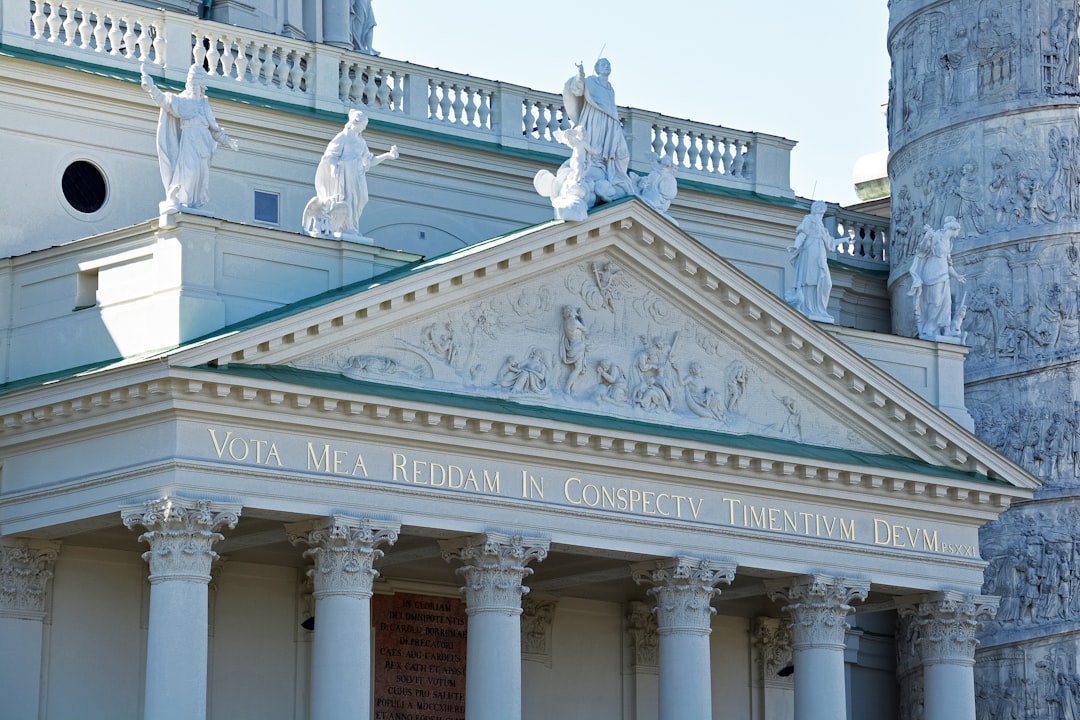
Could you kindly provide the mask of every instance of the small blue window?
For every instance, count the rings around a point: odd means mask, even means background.
[[[254,193],[254,218],[256,221],[268,223],[277,225],[279,222],[279,194],[255,190]]]

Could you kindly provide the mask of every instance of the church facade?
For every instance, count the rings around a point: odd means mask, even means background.
[[[680,192],[664,213],[636,196],[598,204],[580,221],[552,220],[552,205],[532,187],[536,170],[562,164],[560,96],[458,76],[273,32],[105,0],[95,6],[4,2],[0,106],[19,121],[0,130],[27,177],[3,187],[5,323],[0,410],[0,694],[10,718],[325,718],[510,720],[903,717],[915,697],[926,719],[976,718],[975,630],[995,615],[999,598],[985,593],[980,529],[1035,492],[1039,480],[977,439],[962,396],[964,345],[891,336],[882,220],[833,207],[828,222],[845,240],[831,259],[833,324],[811,321],[783,300],[792,276],[786,250],[809,207],[787,185],[789,141],[623,109],[631,172],[646,174],[652,153],[671,160]],[[213,158],[209,208],[164,208],[153,139],[156,110],[139,83],[141,64],[164,89],[178,89],[191,64],[205,66],[213,116],[240,145]],[[300,223],[323,148],[356,106],[371,117],[365,137],[376,153],[397,145],[401,156],[370,173],[371,197],[356,242],[304,232]]]

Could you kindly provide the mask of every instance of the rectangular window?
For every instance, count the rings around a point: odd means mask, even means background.
[[[279,224],[279,195],[275,193],[254,190],[254,219],[259,222],[263,222],[276,225]]]
[[[80,310],[93,307],[97,304],[97,296],[99,276],[98,269],[80,271],[77,276],[77,282],[75,304],[74,310]]]

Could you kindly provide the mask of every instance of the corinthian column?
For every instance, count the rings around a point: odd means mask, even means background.
[[[853,610],[848,601],[854,599],[865,600],[869,590],[869,582],[815,574],[801,577],[792,582],[779,581],[767,583],[770,598],[787,600],[784,610],[790,615],[791,640],[794,674],[795,720],[833,720],[846,717],[846,695],[844,661],[845,635],[849,627],[845,618]]]
[[[991,619],[996,612],[998,601],[996,597],[974,596],[951,591],[946,591],[925,598],[900,609],[901,614],[914,624],[914,641],[923,666],[924,720],[976,720],[974,674],[975,652],[978,642],[975,636],[981,619]]]
[[[0,542],[0,669],[0,695],[3,712],[14,718],[37,718],[39,714],[39,702],[43,638],[43,626],[47,613],[46,593],[59,549],[59,543],[2,538]]]
[[[647,591],[657,600],[655,610],[659,640],[659,720],[708,720],[712,719],[709,638],[711,631],[711,618],[715,613],[710,600],[721,592],[714,586],[721,582],[729,584],[734,576],[735,564],[680,556],[632,566],[632,576],[637,583],[647,582],[654,586]]]
[[[314,582],[315,628],[311,669],[311,719],[348,718],[352,720],[369,720],[371,713],[370,681],[371,669],[371,602],[373,582],[378,575],[372,564],[384,554],[377,545],[396,542],[400,524],[334,515],[317,521],[286,526],[287,535],[293,544],[302,542],[311,546],[303,555],[314,559],[314,567],[307,572]]]
[[[144,720],[201,720],[206,714],[208,608],[208,587],[211,565],[217,554],[210,548],[223,537],[217,530],[223,527],[234,528],[241,510],[241,505],[175,498],[164,498],[140,505],[121,507],[122,523],[131,530],[140,525],[148,529],[138,540],[148,542],[151,549],[141,556],[149,563],[151,585],[145,685]]]
[[[447,561],[458,560],[464,564],[455,571],[465,579],[464,592],[468,619],[466,674],[466,720],[521,720],[521,642],[520,637],[522,597],[528,590],[521,581],[533,571],[525,566],[533,559],[544,560],[550,543],[546,539],[514,537],[497,533],[486,533],[441,542],[442,555]]]

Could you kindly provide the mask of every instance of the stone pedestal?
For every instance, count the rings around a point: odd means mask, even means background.
[[[130,530],[140,525],[148,530],[138,538],[151,546],[142,558],[149,563],[151,585],[143,720],[200,720],[206,716],[208,610],[208,587],[211,565],[217,554],[210,548],[223,537],[217,530],[223,527],[234,528],[241,510],[239,505],[175,498],[165,498],[140,505],[121,508],[122,521]]]
[[[377,545],[396,542],[399,523],[377,522],[336,515],[317,521],[286,526],[287,535],[293,544],[302,542],[311,546],[303,555],[314,559],[314,567],[307,573],[314,583],[315,627],[311,669],[311,720],[328,720],[340,718],[366,720],[371,717],[371,601],[373,581],[378,574],[372,564],[383,554]]]
[[[42,673],[43,641],[43,625],[48,612],[47,591],[59,549],[59,543],[4,538],[0,540],[0,669],[0,714],[14,718],[37,718],[39,714],[40,684]]]
[[[710,603],[713,597],[721,592],[715,587],[719,582],[730,583],[734,576],[735,564],[681,556],[673,558],[635,565],[631,571],[635,581],[653,584],[648,593],[655,597],[659,654],[659,720],[710,720],[712,716],[709,641],[711,617],[715,612]]]
[[[533,559],[544,560],[550,542],[545,539],[514,537],[494,532],[440,542],[442,553],[446,561],[457,560],[463,564],[456,572],[465,578],[464,594],[469,618],[466,669],[466,720],[520,720],[522,716],[521,683],[521,629],[522,595],[528,591],[521,581],[533,571],[525,566]]]
[[[849,627],[845,619],[853,609],[848,603],[853,599],[865,600],[869,590],[869,582],[814,574],[797,579],[793,582],[772,582],[767,584],[770,598],[787,600],[784,610],[789,614],[794,678],[795,720],[835,720],[847,716],[845,673],[845,634]]]

